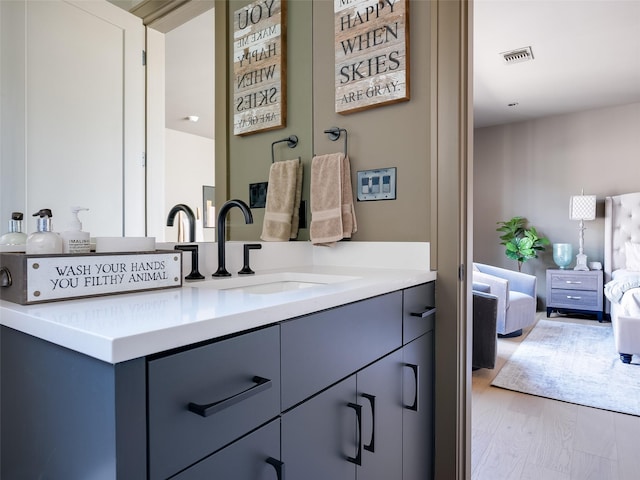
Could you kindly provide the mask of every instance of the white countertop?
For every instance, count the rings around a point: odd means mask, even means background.
[[[257,270],[254,279],[277,272],[295,272],[307,274],[340,275],[354,278],[334,283],[320,284],[307,288],[267,294],[248,293],[241,290],[221,290],[217,288],[227,279],[212,279],[192,283],[185,282],[184,287],[145,292],[65,301],[34,305],[19,305],[0,299],[0,324],[71,349],[112,364],[262,326],[435,280],[437,274],[428,268],[428,244],[382,244],[382,253],[389,252],[392,245],[403,246],[392,250],[405,258],[390,262],[400,267],[371,268],[360,265],[384,264],[388,262],[371,262],[378,254],[370,250],[359,260],[352,254],[358,246],[354,243],[336,250],[322,249],[307,265]],[[426,256],[422,250],[418,262],[411,250],[426,245]],[[286,253],[287,249],[279,246],[267,253],[273,261],[276,249]],[[423,268],[408,268],[408,265],[417,265]],[[263,244],[266,250],[273,248]]]

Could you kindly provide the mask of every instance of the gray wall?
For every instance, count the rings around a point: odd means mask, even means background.
[[[427,241],[432,240],[430,200],[432,193],[430,148],[431,104],[430,62],[431,42],[430,18],[431,2],[410,2],[411,24],[421,26],[410,30],[411,63],[410,67],[411,101],[344,115],[335,113],[334,49],[335,45],[333,1],[288,1],[287,42],[287,123],[286,128],[239,137],[233,135],[232,127],[228,135],[228,198],[238,198],[248,202],[250,183],[267,181],[271,159],[271,143],[294,133],[301,139],[297,148],[276,150],[277,159],[282,160],[300,156],[305,167],[302,200],[309,200],[309,179],[311,159],[315,153],[324,154],[343,150],[343,137],[334,143],[322,132],[334,125],[348,130],[348,150],[354,187],[357,170],[397,167],[397,200],[357,202],[355,206],[358,230],[352,239],[356,241]],[[246,226],[235,208],[231,215],[230,236],[233,240],[259,240],[265,209],[253,209],[254,225]],[[248,4],[251,0],[233,0],[228,3],[228,35],[232,35],[234,11]],[[223,172],[216,170],[216,195],[223,192]],[[228,81],[233,82],[231,58],[228,58]],[[299,240],[309,239],[308,228],[300,231]],[[224,154],[216,144],[216,159],[223,158]],[[232,125],[232,111],[226,121]],[[218,130],[215,138],[225,138]],[[307,201],[307,220],[311,220]],[[225,92],[227,100],[232,92]],[[233,47],[229,44],[229,56]]]
[[[585,222],[584,249],[589,261],[603,261],[604,196],[640,191],[640,102],[623,106],[606,108],[474,130],[474,202],[473,206],[474,260],[517,270],[516,262],[507,258],[499,241],[496,223],[518,215],[523,216],[553,243],[572,243],[575,256],[579,237],[578,222],[569,219],[569,198],[584,189],[585,194],[597,194],[597,217],[595,221]],[[545,269],[555,267],[550,247],[538,258],[523,265],[523,271],[537,275],[539,306],[543,308],[546,295]]]

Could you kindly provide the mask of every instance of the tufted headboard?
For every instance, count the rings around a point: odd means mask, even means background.
[[[625,241],[640,243],[640,192],[606,197],[605,202],[604,275],[605,283],[611,279],[611,272],[624,267],[626,262],[624,251]]]

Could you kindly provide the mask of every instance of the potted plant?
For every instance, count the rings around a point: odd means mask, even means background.
[[[532,226],[527,229],[527,220],[523,217],[517,216],[507,221],[497,222],[499,226],[496,231],[503,233],[500,237],[501,243],[506,249],[505,253],[507,257],[518,262],[518,271],[521,271],[522,264],[530,259],[538,257],[538,251],[545,251],[545,246],[550,244],[549,239],[543,236],[539,236],[537,230]]]

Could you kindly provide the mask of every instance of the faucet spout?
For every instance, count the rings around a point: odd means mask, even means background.
[[[167,226],[174,226],[174,220],[178,212],[181,211],[185,213],[188,219],[189,227],[189,237],[186,242],[195,242],[195,216],[191,208],[184,204],[176,204],[170,211],[167,218]]]
[[[244,213],[245,224],[253,224],[253,216],[248,206],[243,201],[236,199],[232,199],[223,204],[219,211],[217,219],[217,230],[216,234],[217,238],[218,258],[218,269],[212,276],[217,277],[232,276],[226,269],[225,264],[225,245],[226,223],[226,218],[230,208],[237,207]]]

